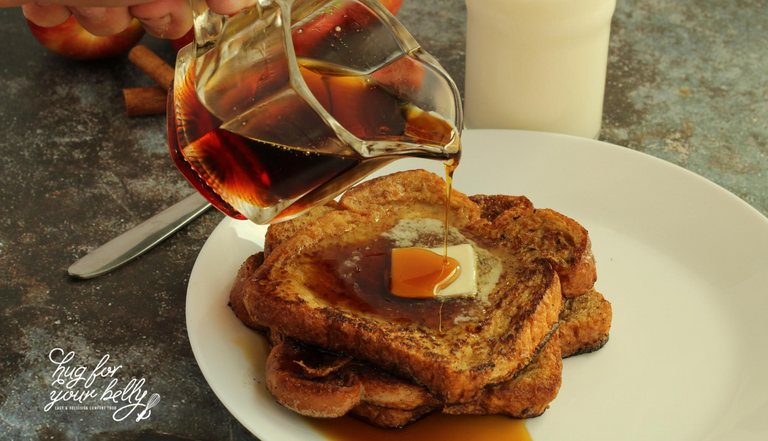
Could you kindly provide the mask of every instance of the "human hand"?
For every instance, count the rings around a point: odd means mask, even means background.
[[[101,36],[114,35],[126,29],[134,17],[140,21],[149,34],[160,38],[173,39],[182,37],[192,26],[192,14],[189,0],[48,0],[39,2],[27,0],[0,0],[0,7],[21,6],[25,17],[39,26],[48,27],[59,25],[74,15],[83,28],[94,35]],[[233,14],[254,4],[256,0],[206,0],[210,9],[219,14]]]

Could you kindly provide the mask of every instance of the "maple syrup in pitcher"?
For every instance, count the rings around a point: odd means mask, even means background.
[[[388,23],[378,16],[381,5],[367,0],[327,1],[340,15],[337,22],[328,23],[328,10],[320,13],[299,11],[290,32],[296,39],[294,54],[283,53],[270,34],[252,55],[248,46],[223,51],[218,47],[194,59],[190,46],[180,52],[168,111],[169,145],[175,163],[195,188],[226,215],[263,224],[288,219],[332,198],[390,161],[405,157],[420,157],[444,161],[455,168],[460,157],[461,110],[455,85],[431,57],[416,46],[388,46],[379,31]],[[231,19],[232,35],[224,28],[219,38],[237,45],[244,26],[235,20],[265,21],[278,16],[289,1],[280,1],[258,12],[248,10]],[[359,22],[378,30],[376,43],[385,54],[372,56],[370,38],[361,40]],[[328,33],[318,33],[318,43],[301,39],[302,34],[335,24]],[[263,58],[245,67],[238,55]],[[334,49],[334,42],[345,42],[348,57]],[[380,59],[368,66],[358,60],[362,56]],[[304,83],[298,85],[295,76],[297,71]],[[345,29],[357,29],[356,33],[344,34]]]

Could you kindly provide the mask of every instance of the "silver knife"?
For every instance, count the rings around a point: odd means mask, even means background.
[[[203,213],[211,206],[199,193],[195,193],[130,229],[84,256],[68,268],[69,274],[74,277],[84,279],[93,278],[104,274],[132,260],[150,249]]]

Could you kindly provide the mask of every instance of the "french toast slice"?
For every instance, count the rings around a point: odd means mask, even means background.
[[[608,340],[611,318],[611,307],[601,294],[592,289],[584,295],[566,300],[557,331],[533,361],[511,381],[485,389],[477,400],[459,405],[447,405],[431,395],[425,388],[346,355],[322,350],[280,335],[269,334],[273,348],[267,361],[266,380],[268,389],[279,403],[303,415],[321,418],[334,418],[348,413],[375,426],[388,428],[402,427],[434,411],[456,414],[502,414],[519,418],[539,416],[556,396],[560,384],[561,358],[599,349]],[[248,317],[244,310],[240,281],[249,278],[262,259],[261,252],[247,259],[240,269],[235,286],[231,293],[231,306],[241,320],[248,325]]]
[[[592,288],[584,294],[575,298],[564,299],[562,311],[559,318],[558,337],[562,358],[593,352],[603,347],[609,339],[612,317],[612,307],[602,294]],[[245,308],[243,297],[242,287],[246,280],[250,278],[264,259],[264,252],[259,252],[249,257],[241,266],[230,294],[230,305],[236,315],[245,325],[262,332],[267,330],[252,321]]]
[[[373,425],[389,428],[402,427],[434,411],[452,414],[501,414],[519,418],[539,416],[557,395],[561,382],[562,364],[556,332],[539,352],[533,361],[512,380],[483,389],[477,399],[467,403],[452,405],[435,398],[425,388],[391,374],[371,365],[337,353],[330,353],[289,338],[277,338],[267,361],[266,381],[268,389],[279,403],[303,415],[321,418],[335,418],[349,413]]]
[[[338,208],[309,221],[292,236],[273,247],[253,276],[242,285],[245,309],[251,324],[329,350],[344,353],[423,386],[435,397],[445,403],[463,403],[476,400],[486,386],[508,381],[531,362],[544,341],[558,325],[562,302],[559,279],[551,264],[535,255],[511,252],[507,245],[499,245],[489,232],[496,232],[480,215],[480,207],[456,190],[451,197],[450,244],[473,243],[478,251],[481,294],[479,299],[413,300],[392,296],[384,284],[390,249],[403,246],[440,246],[443,242],[445,184],[438,176],[422,171],[409,171],[372,180],[351,189],[341,198]]]
[[[530,200],[524,196],[496,195],[473,195],[468,198],[477,205],[482,219],[489,222],[494,234],[498,236],[500,241],[512,248],[516,248],[530,255],[537,255],[550,261],[560,278],[563,295],[568,298],[574,298],[589,291],[597,280],[596,267],[588,232],[574,220],[552,210],[537,210]],[[272,225],[269,229],[265,238],[265,255],[308,223],[335,209],[337,205],[334,200],[327,204],[313,209],[301,216],[290,221]],[[354,207],[365,211],[366,207],[361,207]],[[511,212],[499,218],[506,211]]]

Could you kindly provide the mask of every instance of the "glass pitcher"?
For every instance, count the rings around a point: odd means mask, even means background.
[[[168,133],[170,150],[176,165],[201,194],[227,215],[261,224],[288,219],[332,198],[377,169],[400,157],[419,157],[457,163],[460,156],[461,103],[455,84],[434,58],[425,52],[402,26],[377,0],[261,0],[254,6],[229,18],[208,11],[204,0],[193,0],[195,41],[179,52],[168,106]]]

